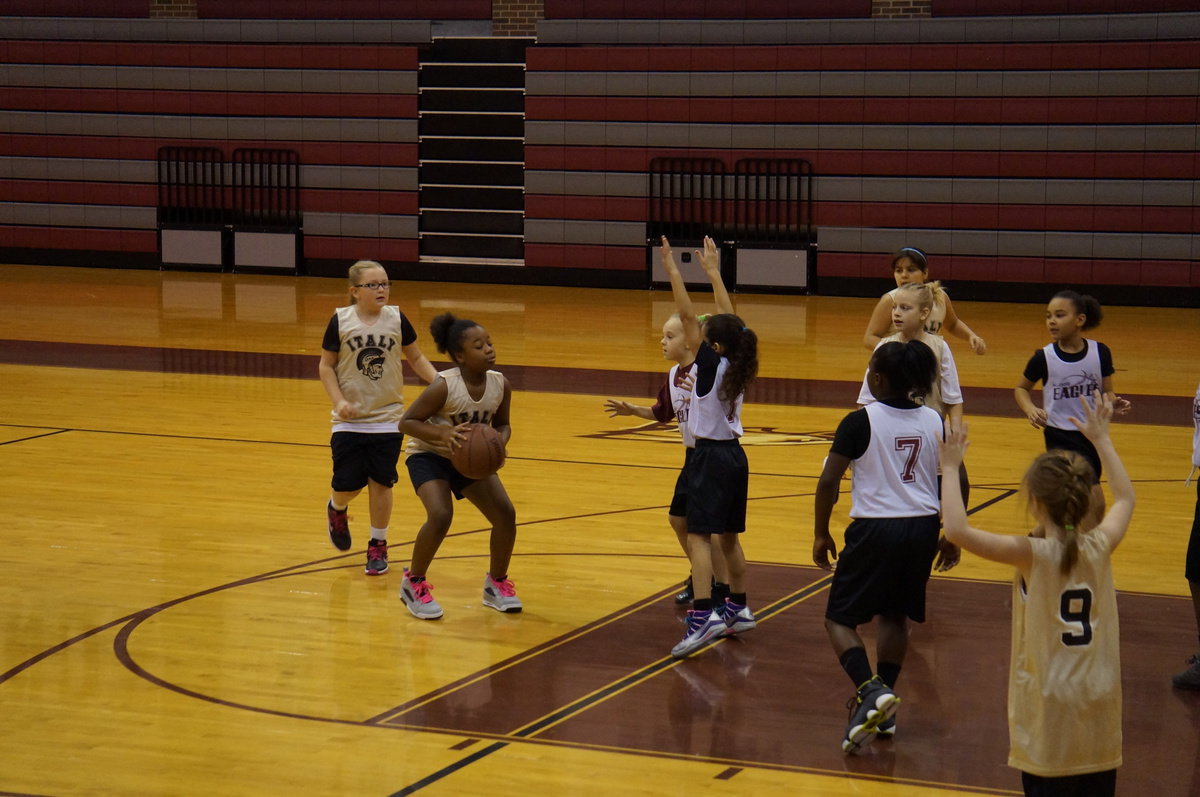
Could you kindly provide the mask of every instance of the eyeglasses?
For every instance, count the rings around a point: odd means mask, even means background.
[[[354,287],[359,288],[366,288],[370,290],[389,289],[392,283],[388,282],[368,282],[370,283],[355,284]]]

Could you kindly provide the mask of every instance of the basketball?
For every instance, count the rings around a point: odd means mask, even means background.
[[[468,430],[466,440],[451,454],[451,463],[458,472],[470,479],[482,479],[494,473],[504,464],[506,456],[505,446],[500,434],[495,428],[487,424],[475,423]]]

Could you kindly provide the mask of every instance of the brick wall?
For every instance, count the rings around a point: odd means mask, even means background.
[[[871,12],[873,17],[891,18],[900,17],[931,17],[932,0],[872,0],[872,7]]]
[[[198,18],[197,0],[149,0],[149,17],[154,18],[169,18],[194,19]]]
[[[493,0],[493,33],[497,36],[535,36],[537,22],[544,18],[544,0]]]

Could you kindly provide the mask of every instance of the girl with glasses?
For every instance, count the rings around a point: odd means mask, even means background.
[[[392,488],[398,477],[397,466],[403,436],[397,427],[404,413],[402,356],[425,383],[433,382],[438,373],[419,348],[415,329],[397,306],[389,304],[390,282],[382,265],[374,261],[358,261],[349,268],[349,304],[335,311],[325,331],[318,374],[331,402],[333,476],[327,510],[329,539],[338,550],[345,551],[353,546],[347,516],[349,502],[367,487],[370,515],[370,530],[365,571],[369,576],[387,573],[387,535],[393,504]]]

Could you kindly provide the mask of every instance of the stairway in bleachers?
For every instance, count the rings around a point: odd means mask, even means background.
[[[523,226],[524,210],[524,112],[525,50],[531,40],[443,38],[422,51],[419,73],[419,144],[420,262],[425,263],[520,266],[524,264]]]

